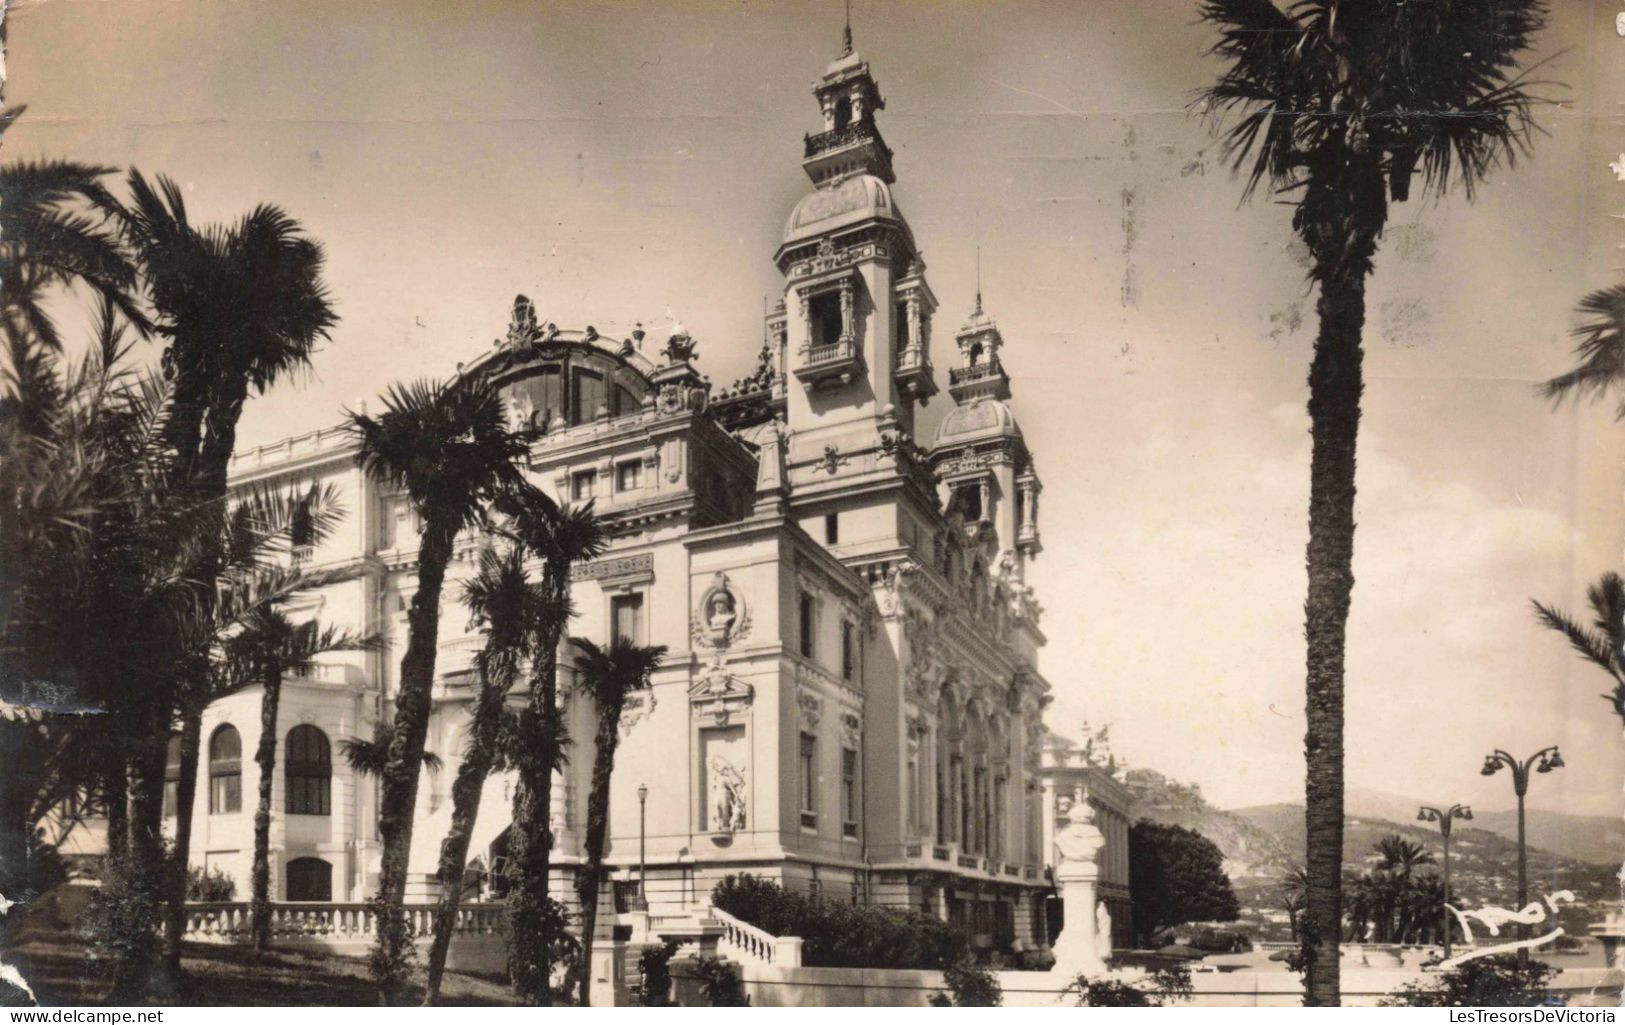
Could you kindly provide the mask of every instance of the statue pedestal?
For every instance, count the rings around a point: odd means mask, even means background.
[[[1102,938],[1097,935],[1097,897],[1098,867],[1093,861],[1083,862],[1064,862],[1057,868],[1057,882],[1060,896],[1064,903],[1064,924],[1053,949],[1056,960],[1052,972],[1072,978],[1081,973],[1093,978],[1106,974],[1107,966],[1101,954]]]

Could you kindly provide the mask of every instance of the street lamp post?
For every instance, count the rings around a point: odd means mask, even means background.
[[[1518,911],[1522,911],[1527,904],[1527,863],[1525,829],[1525,798],[1529,781],[1529,771],[1532,765],[1538,773],[1546,773],[1564,766],[1558,747],[1554,745],[1538,751],[1521,762],[1503,750],[1497,749],[1486,756],[1481,775],[1492,776],[1504,767],[1511,768],[1514,788],[1517,799],[1518,848]],[[1528,963],[1528,947],[1519,947],[1520,963]],[[1527,925],[1519,923],[1519,939],[1527,939],[1528,933]]]
[[[646,874],[646,850],[645,846],[646,828],[646,806],[648,791],[646,784],[640,784],[637,790],[640,808],[639,863],[638,895],[639,911],[647,911],[648,907],[645,882]]]
[[[1443,958],[1448,961],[1451,956],[1451,927],[1449,903],[1450,897],[1450,840],[1452,823],[1454,819],[1471,820],[1473,816],[1470,807],[1455,803],[1446,810],[1430,806],[1421,806],[1417,817],[1419,821],[1430,821],[1437,822],[1441,831],[1443,846],[1443,905],[1441,909],[1441,920],[1443,941]]]

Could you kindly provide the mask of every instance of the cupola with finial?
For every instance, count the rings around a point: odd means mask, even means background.
[[[880,134],[873,115],[885,105],[868,65],[853,49],[849,9],[844,29],[842,54],[829,64],[813,90],[823,112],[824,131],[805,136],[803,168],[815,185],[854,174],[870,174],[889,184],[896,182],[892,167],[892,154]]]
[[[960,365],[949,370],[949,391],[956,403],[962,404],[983,396],[1002,400],[1010,397],[1009,379],[1002,367],[1000,355],[1002,336],[995,321],[984,312],[980,282],[980,257],[978,252],[977,265],[977,288],[974,309],[955,337],[961,357]]]

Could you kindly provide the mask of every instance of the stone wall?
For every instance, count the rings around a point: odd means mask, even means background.
[[[746,965],[743,969],[746,991],[756,1007],[891,1006],[926,1006],[933,994],[946,992],[941,971],[874,970]],[[1194,995],[1185,1006],[1300,1007],[1302,992],[1298,975],[1281,970],[1265,972],[1200,973],[1193,976]],[[1623,975],[1603,968],[1570,968],[1554,979],[1554,990],[1571,1006],[1619,1006]],[[1054,1007],[1075,1005],[1076,997],[1062,992],[1059,984],[1044,973],[1003,971],[995,973],[1003,990],[1005,1007]],[[1343,982],[1344,1006],[1372,1006],[1409,983],[1422,982],[1430,976],[1414,971],[1345,972]]]

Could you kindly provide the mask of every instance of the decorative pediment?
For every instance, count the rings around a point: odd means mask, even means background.
[[[851,748],[856,749],[860,743],[862,728],[862,721],[858,715],[848,712],[843,712],[840,718],[841,735],[844,743]]]
[[[719,658],[689,689],[688,694],[692,717],[697,720],[708,720],[719,726],[729,724],[735,716],[748,710],[753,701],[754,689],[751,685],[729,674]]]
[[[797,702],[800,721],[802,728],[810,731],[817,726],[822,716],[824,704],[823,699],[807,691],[803,690],[797,693]]]
[[[619,722],[619,729],[623,738],[627,736],[635,726],[654,711],[656,704],[655,694],[652,688],[644,688],[627,695]]]

